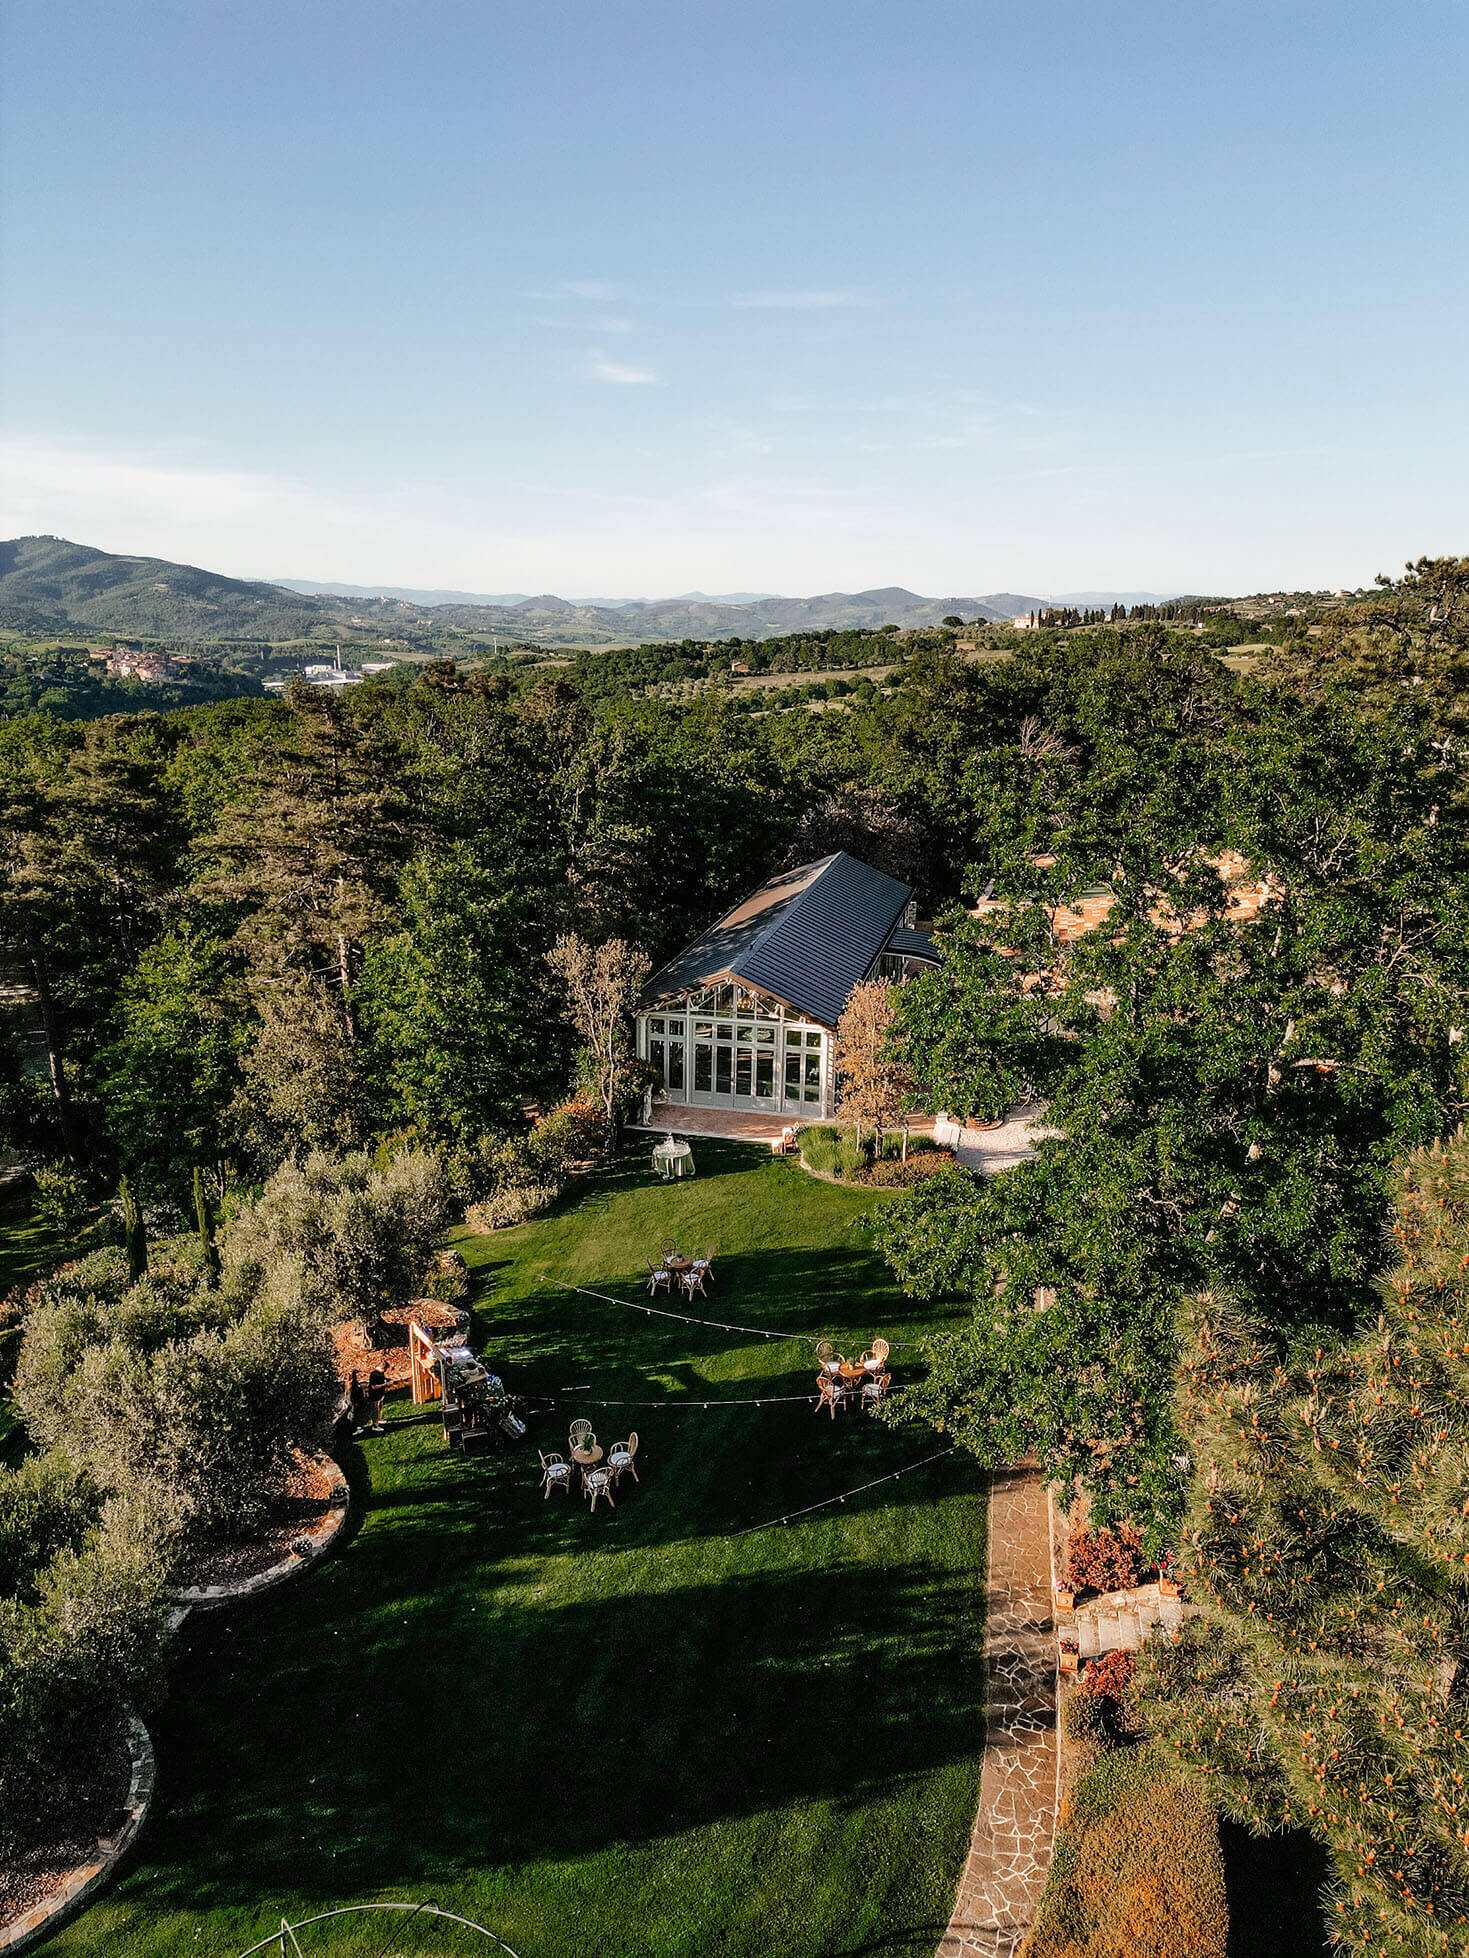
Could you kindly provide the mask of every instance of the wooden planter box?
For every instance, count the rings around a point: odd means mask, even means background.
[[[1060,1613],[1069,1613],[1073,1611],[1075,1606],[1075,1592],[1071,1589],[1057,1585],[1055,1592],[1056,1610]]]
[[[1079,1651],[1075,1648],[1062,1645],[1059,1650],[1059,1669],[1062,1674],[1077,1674],[1079,1670]]]

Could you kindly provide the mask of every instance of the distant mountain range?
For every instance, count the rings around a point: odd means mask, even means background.
[[[457,637],[490,637],[568,648],[735,638],[763,639],[800,631],[933,626],[952,614],[968,622],[1000,620],[1053,602],[1012,591],[965,597],[926,597],[897,586],[800,598],[741,593],[710,597],[696,592],[661,600],[574,602],[553,595],[488,595],[398,588],[242,580],[160,559],[116,555],[53,537],[26,537],[0,543],[0,626],[43,633],[70,631],[180,640],[238,639],[276,641],[341,634],[443,649]],[[1091,605],[1143,601],[1157,594],[1068,594],[1060,602]]]
[[[389,598],[420,606],[463,605],[507,607],[529,603],[531,595],[523,593],[486,594],[449,589],[410,588],[386,585],[374,587],[325,581],[278,578],[270,581],[282,588],[302,594],[357,598]],[[740,592],[710,595],[701,591],[691,591],[664,602],[708,602],[737,605],[753,604],[779,595],[760,592]],[[588,597],[574,602],[602,609],[618,609],[625,606],[649,601]]]

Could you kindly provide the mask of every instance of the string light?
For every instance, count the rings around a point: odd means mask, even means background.
[[[577,1286],[564,1288],[570,1292],[616,1304],[650,1315],[731,1333],[741,1333],[766,1339],[783,1339],[806,1343],[806,1336],[780,1331],[715,1321],[665,1310],[601,1293],[590,1288]]]
[[[697,1402],[677,1396],[641,1400],[603,1399],[566,1401],[559,1398],[526,1396],[526,1401],[538,1411],[562,1407],[590,1407],[663,1408],[678,1411],[721,1409],[727,1407],[739,1407],[800,1404],[816,1405],[820,1397],[814,1394],[750,1398],[722,1398],[712,1401]],[[563,1393],[575,1391],[563,1389]]]
[[[785,1526],[802,1517],[835,1505],[844,1505],[847,1499],[908,1475],[957,1451],[951,1446],[891,1473],[860,1485],[841,1494],[731,1534],[730,1540],[777,1526]]]

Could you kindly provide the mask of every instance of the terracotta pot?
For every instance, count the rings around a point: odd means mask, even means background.
[[[1181,1583],[1177,1580],[1170,1577],[1160,1576],[1158,1583],[1160,1598],[1180,1599],[1182,1594]]]

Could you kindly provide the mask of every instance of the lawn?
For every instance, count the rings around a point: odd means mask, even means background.
[[[485,1921],[527,1958],[583,1952],[756,1955],[932,1952],[946,1921],[977,1798],[982,1727],[983,1504],[976,1472],[955,1456],[787,1526],[736,1534],[933,1453],[935,1438],[851,1413],[833,1423],[804,1405],[718,1408],[721,1399],[808,1390],[814,1339],[829,1334],[850,1351],[885,1333],[899,1379],[934,1311],[895,1292],[861,1225],[879,1197],[831,1186],[748,1148],[698,1143],[698,1179],[666,1186],[650,1178],[643,1149],[537,1224],[459,1242],[475,1273],[477,1338],[512,1386],[563,1403],[535,1420],[531,1441],[560,1449],[580,1404],[599,1398],[661,1402],[636,1410],[586,1408],[604,1443],[637,1428],[641,1485],[625,1484],[615,1512],[539,1495],[535,1448],[465,1460],[446,1454],[438,1427],[398,1421],[349,1465],[365,1510],[355,1537],[325,1566],[269,1597],[185,1625],[167,1703],[152,1720],[160,1759],[159,1803],[131,1872],[48,1948],[59,1953],[233,1954],[295,1914],[375,1897],[426,1897]],[[568,1283],[643,1299],[636,1275],[664,1240],[718,1247],[718,1291],[701,1313],[800,1336],[788,1341],[681,1325],[565,1292]],[[404,1950],[448,1950],[417,1936]]]

